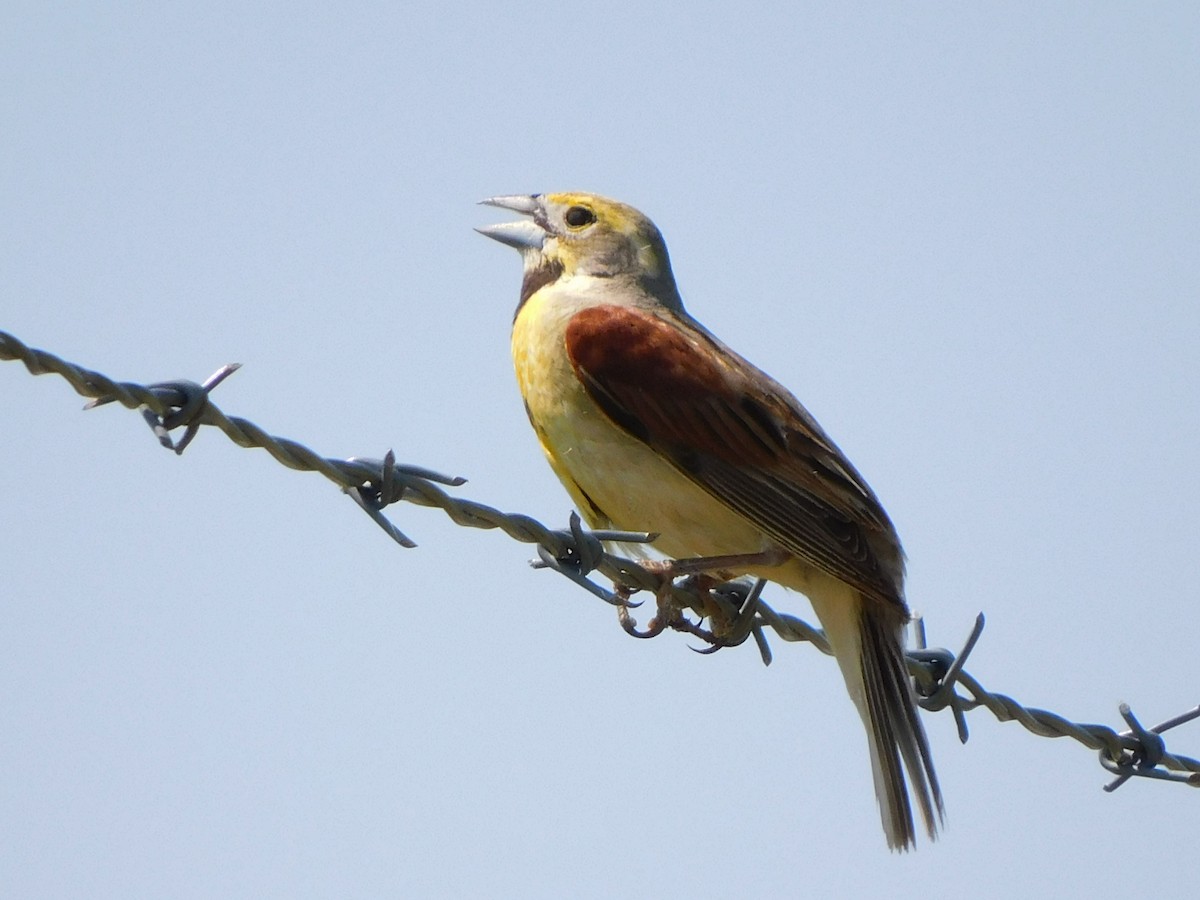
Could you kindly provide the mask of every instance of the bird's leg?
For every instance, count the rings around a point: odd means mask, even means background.
[[[709,573],[720,573],[740,569],[777,567],[787,562],[791,556],[785,551],[778,548],[752,553],[678,559],[666,561],[664,573],[676,577],[682,575]]]

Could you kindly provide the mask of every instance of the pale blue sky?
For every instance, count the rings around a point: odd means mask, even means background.
[[[6,4],[0,15],[0,329],[122,380],[202,379],[226,361],[246,364],[215,396],[222,408],[333,456],[383,455],[469,477],[463,496],[565,525],[570,503],[541,458],[513,383],[506,341],[521,274],[516,256],[471,231],[500,217],[474,202],[495,194],[584,188],[638,205],[663,228],[689,310],[803,399],[881,495],[909,552],[909,596],[938,644],[959,645],[980,609],[990,622],[969,667],[987,686],[1076,719],[1117,725],[1121,700],[1150,724],[1200,702],[1195,630],[1200,440],[1200,13],[1194,4],[780,4],[749,10],[714,4],[340,5]],[[136,414],[111,406],[86,414],[65,381],[0,364],[0,613],[0,892],[12,897],[895,896],[1193,895],[1200,807],[1194,790],[1135,782],[1108,796],[1094,753],[975,713],[963,748],[946,713],[925,717],[948,807],[944,839],[902,858],[888,854],[878,825],[861,727],[830,659],[777,641],[770,669],[747,647],[700,658],[681,635],[631,641],[602,603],[526,563],[532,549],[408,505],[391,514],[421,547],[397,549],[332,485],[204,432],[181,459],[160,449]],[[1200,725],[1171,733],[1172,749],[1200,755]],[[804,598],[769,592],[775,607],[808,615]]]

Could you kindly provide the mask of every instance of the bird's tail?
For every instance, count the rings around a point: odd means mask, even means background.
[[[867,731],[875,790],[889,847],[894,850],[906,850],[916,846],[911,797],[915,799],[930,839],[935,839],[943,814],[943,801],[906,666],[902,637],[902,623],[892,611],[873,608],[872,602],[854,590],[851,603],[843,596],[813,603],[832,646],[851,695],[859,711]]]

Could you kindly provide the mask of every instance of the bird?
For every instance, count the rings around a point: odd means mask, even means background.
[[[867,734],[874,786],[887,843],[893,851],[915,847],[914,801],[929,838],[935,840],[945,814],[942,796],[906,666],[902,631],[910,618],[904,595],[904,555],[895,528],[872,489],[811,415],[788,390],[724,344],[685,310],[661,232],[648,217],[629,205],[591,193],[565,193],[495,196],[480,203],[527,217],[475,230],[521,252],[524,273],[511,334],[513,361],[526,412],[548,461],[589,526],[653,533],[653,547],[686,571],[761,578],[806,595],[827,637]]]

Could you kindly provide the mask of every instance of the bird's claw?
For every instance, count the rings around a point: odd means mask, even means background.
[[[623,629],[631,636],[642,639],[646,639],[655,637],[663,632],[667,626],[666,618],[660,614],[652,618],[645,630],[640,630],[636,622],[630,613],[628,604],[617,608],[619,621]]]
[[[669,628],[698,637],[709,646],[703,648],[691,648],[696,652],[709,655],[722,648],[742,644],[755,630],[755,613],[761,584],[752,588],[736,603],[714,589],[723,582],[714,576],[702,573],[688,574],[677,571],[676,560],[646,563],[645,568],[663,578],[663,582],[655,593],[657,612],[645,629],[639,629],[626,605],[618,608],[618,618],[624,630],[632,636],[643,639],[655,637]],[[676,600],[674,578],[681,574],[686,574],[686,579],[678,586],[689,590],[696,600],[692,607],[700,616],[700,622],[691,621]],[[618,589],[618,594],[627,599],[631,591]],[[700,625],[707,618],[712,624],[709,629]]]

